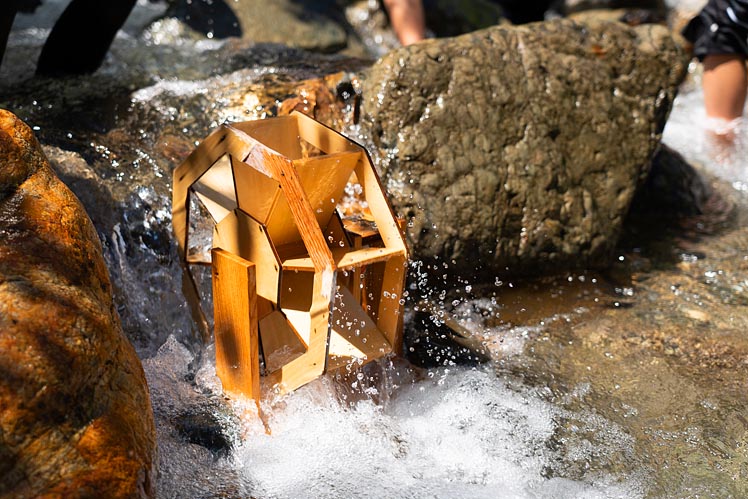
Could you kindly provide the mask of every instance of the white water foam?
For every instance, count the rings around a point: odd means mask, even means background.
[[[274,402],[272,408],[264,408],[269,435],[245,402],[232,405],[236,414],[244,414],[236,445],[227,457],[214,458],[205,448],[183,442],[169,421],[186,410],[204,405],[206,398],[220,397],[220,383],[216,378],[211,354],[207,352],[192,384],[186,381],[194,357],[172,337],[154,357],[144,362],[157,413],[161,466],[160,497],[217,497],[227,493],[270,499],[363,498],[485,498],[566,499],[643,498],[642,480],[597,473],[575,480],[558,476],[560,460],[582,463],[597,460],[609,453],[633,453],[633,441],[619,427],[593,414],[570,414],[545,400],[547,394],[498,376],[490,369],[465,367],[425,371],[384,363],[380,372],[385,379],[365,390],[348,388],[341,380],[328,375]],[[562,457],[553,442],[560,425],[571,420],[579,427],[579,435],[599,435],[565,444]]]
[[[362,400],[347,408],[337,402],[329,380],[317,382],[289,396],[282,411],[273,412],[269,421],[273,435],[255,435],[243,442],[236,456],[238,465],[251,484],[254,493],[263,498],[425,498],[641,498],[640,485],[632,481],[618,483],[614,477],[600,477],[584,482],[546,476],[558,457],[549,445],[563,412],[530,391],[507,384],[489,370],[460,368],[431,371],[427,379],[404,384],[384,406]],[[595,425],[609,433],[606,446],[631,446],[631,442],[612,423],[596,421]],[[589,459],[594,452],[606,452],[588,441],[572,451],[583,459]]]
[[[748,128],[745,117],[730,123],[720,122],[707,118],[703,102],[703,92],[701,86],[701,66],[694,61],[689,68],[691,83],[683,85],[675,101],[671,113],[663,133],[663,142],[681,154],[685,159],[699,164],[716,176],[731,183],[735,189],[748,193]],[[715,139],[715,135],[725,135],[718,133],[728,131],[734,134],[734,140],[728,141]]]

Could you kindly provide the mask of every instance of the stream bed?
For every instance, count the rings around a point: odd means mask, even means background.
[[[278,46],[260,46],[225,56],[220,42],[185,40],[167,23],[139,35],[139,29],[160,12],[158,5],[139,0],[134,17],[119,35],[103,68],[92,76],[60,80],[28,79],[50,22],[63,2],[49,0],[34,23],[19,16],[0,75],[0,103],[32,125],[61,176],[82,199],[102,239],[124,329],[142,359],[150,387],[158,431],[161,498],[382,498],[736,498],[748,496],[748,385],[748,136],[743,129],[732,152],[715,146],[707,140],[697,66],[678,96],[663,141],[691,162],[711,194],[699,214],[631,217],[612,268],[603,273],[583,272],[525,280],[419,286],[414,278],[410,296],[425,295],[443,308],[436,314],[412,300],[407,307],[408,359],[388,359],[355,372],[327,375],[285,397],[264,399],[260,419],[252,403],[225,400],[216,377],[212,346],[201,347],[181,292],[181,275],[171,234],[171,170],[208,130],[225,120],[260,118],[274,112],[262,103],[282,97],[296,82],[346,68],[352,71],[360,62],[304,53]],[[444,318],[450,318],[471,334],[462,346],[442,337]],[[482,363],[469,354],[469,348],[481,350]]]

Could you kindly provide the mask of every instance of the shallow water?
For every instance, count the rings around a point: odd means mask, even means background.
[[[619,261],[606,274],[580,273],[529,281],[460,284],[458,288],[435,284],[423,294],[412,288],[407,325],[409,358],[421,368],[392,358],[358,372],[327,376],[287,396],[263,401],[261,421],[252,403],[225,400],[216,377],[211,346],[201,348],[180,293],[181,279],[170,234],[170,177],[174,161],[221,120],[257,118],[266,112],[258,92],[315,74],[312,66],[292,62],[298,53],[271,47],[259,49],[221,69],[217,42],[186,41],[168,22],[139,36],[137,27],[159,12],[157,6],[139,0],[137,14],[117,40],[104,68],[97,75],[62,82],[34,81],[22,90],[15,85],[29,77],[49,20],[34,28],[20,17],[0,78],[1,99],[33,126],[44,144],[79,153],[85,162],[80,171],[62,172],[89,210],[102,239],[124,327],[143,360],[157,420],[160,461],[159,497],[345,498],[349,497],[542,498],[745,497],[748,493],[748,426],[745,385],[747,371],[748,235],[745,231],[748,142],[743,129],[734,152],[716,149],[705,138],[697,68],[679,96],[665,132],[665,142],[698,164],[715,189],[715,201],[704,214],[663,226],[654,236],[633,230],[621,246]],[[481,351],[490,361],[478,364],[444,334],[443,320],[455,321],[467,334],[461,345]],[[426,309],[415,300],[421,293],[440,307]],[[246,87],[246,101],[233,101],[234,89]],[[48,148],[53,157],[66,158],[59,150]],[[49,0],[50,13],[62,3]],[[323,57],[317,65],[334,64]]]

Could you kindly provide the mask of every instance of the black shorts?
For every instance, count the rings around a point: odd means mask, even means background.
[[[694,45],[694,55],[701,60],[707,55],[728,54],[736,54],[748,56],[748,10],[745,6],[745,2],[730,0],[709,0],[708,4],[702,10],[699,15],[692,19],[684,29],[682,33],[686,39]]]

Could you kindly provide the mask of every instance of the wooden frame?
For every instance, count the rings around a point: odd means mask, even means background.
[[[351,364],[363,364],[392,352],[402,353],[402,296],[408,259],[406,241],[365,148],[299,112],[289,116],[225,125],[210,134],[174,172],[173,203],[173,228],[185,271],[184,289],[205,342],[210,336],[189,264],[206,264],[205,259],[188,255],[189,209],[192,194],[201,202],[215,222],[212,246],[213,276],[232,271],[243,278],[220,278],[213,282],[217,360],[217,372],[227,391],[238,391],[257,400],[260,357],[263,361],[265,382],[283,392],[293,390],[326,372]],[[368,209],[369,224],[363,227],[342,212],[341,206],[348,183],[360,184],[361,200]],[[235,287],[248,286],[255,289],[231,290]]]

